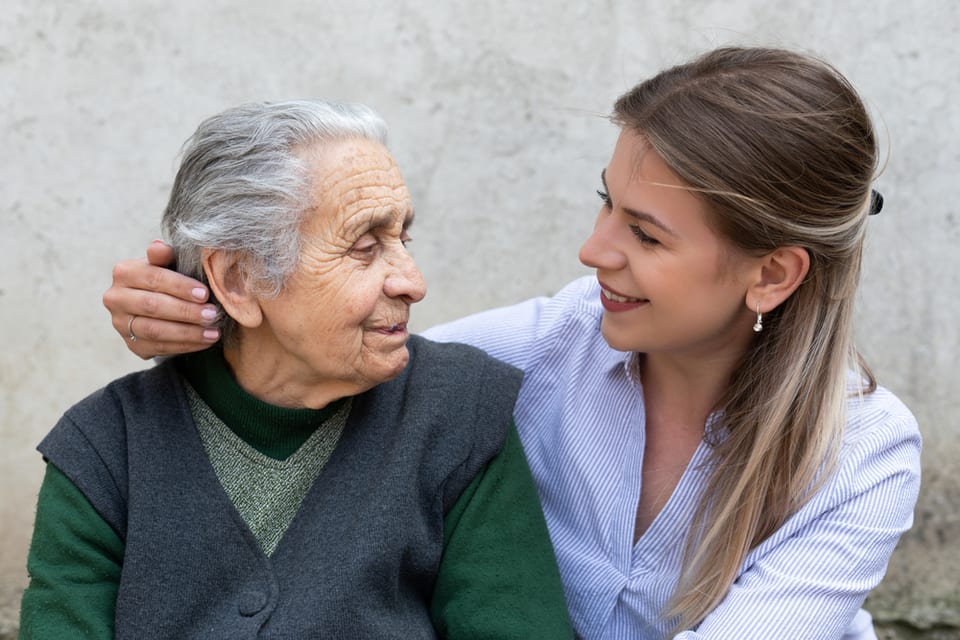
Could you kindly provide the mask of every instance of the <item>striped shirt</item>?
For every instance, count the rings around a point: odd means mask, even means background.
[[[510,307],[489,311],[428,330],[426,338],[470,343],[526,372],[514,416],[540,495],[563,578],[568,605],[579,638],[610,640],[665,638],[670,624],[659,618],[678,581],[684,538],[691,524],[691,509],[702,494],[710,448],[701,443],[667,504],[635,544],[633,539],[643,460],[645,411],[642,390],[629,365],[633,354],[614,351],[604,341],[599,328],[602,311],[596,279],[587,276],[571,283],[552,298],[537,298]],[[751,638],[875,638],[868,613],[859,610],[868,592],[879,583],[898,538],[910,527],[919,485],[920,437],[915,419],[901,401],[881,388],[874,394],[850,399],[848,422],[836,473],[801,510],[749,554],[727,596],[695,630],[682,631],[675,639]]]

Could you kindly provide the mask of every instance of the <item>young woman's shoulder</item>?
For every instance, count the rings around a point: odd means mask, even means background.
[[[906,441],[915,441],[918,448],[921,440],[918,422],[908,407],[895,395],[885,387],[879,386],[871,393],[851,393],[847,403],[847,417],[843,440],[845,449],[869,447]]]
[[[847,419],[838,461],[837,480],[834,484],[834,497],[841,500],[871,493],[882,498],[877,504],[905,503],[904,513],[911,512],[919,487],[922,438],[917,420],[907,406],[886,388],[878,387],[873,393],[850,396],[847,406]]]

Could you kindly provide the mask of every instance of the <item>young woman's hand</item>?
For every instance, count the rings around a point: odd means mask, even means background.
[[[174,257],[172,248],[160,241],[155,241],[148,246],[146,259],[133,259],[120,262],[114,266],[112,286],[103,294],[103,304],[111,314],[113,326],[124,339],[129,349],[141,358],[197,351],[208,347],[219,339],[220,331],[211,325],[218,319],[218,307],[208,303],[208,289],[200,282],[169,269]]]

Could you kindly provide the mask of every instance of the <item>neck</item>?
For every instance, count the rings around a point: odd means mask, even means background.
[[[283,408],[265,402],[245,392],[234,379],[218,345],[208,350],[182,356],[176,359],[177,368],[211,411],[230,429],[248,444],[267,456],[282,460],[298,449],[303,443],[341,404],[336,402],[321,410]]]
[[[364,390],[346,381],[334,380],[319,380],[314,372],[304,363],[275,344],[267,346],[245,331],[235,345],[224,347],[224,356],[241,388],[251,395],[263,401],[280,407],[295,408],[320,409],[337,400],[354,395]]]
[[[733,354],[711,358],[696,357],[692,358],[679,357],[673,354],[651,353],[640,357],[639,370],[648,412],[652,409],[670,425],[688,425],[692,429],[702,430],[708,416],[719,408],[729,388],[730,378],[741,357]]]

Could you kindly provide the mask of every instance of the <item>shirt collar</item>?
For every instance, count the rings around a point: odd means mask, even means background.
[[[605,351],[602,357],[602,370],[612,375],[624,375],[639,387],[640,381],[636,361],[641,355],[635,352],[625,352],[614,350],[604,343]]]

